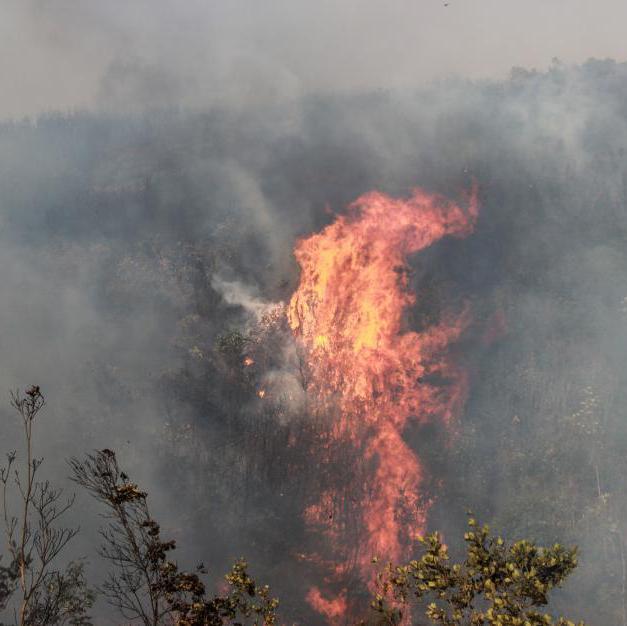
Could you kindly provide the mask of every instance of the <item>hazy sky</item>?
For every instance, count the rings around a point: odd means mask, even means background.
[[[122,108],[177,104],[205,105],[216,102],[231,104],[282,100],[313,92],[408,86],[451,74],[474,77],[501,77],[514,65],[545,68],[554,56],[565,62],[580,62],[590,57],[627,59],[627,39],[623,33],[627,17],[627,2],[619,0],[0,0],[0,75],[4,86],[0,115],[20,117],[54,109],[107,107]]]

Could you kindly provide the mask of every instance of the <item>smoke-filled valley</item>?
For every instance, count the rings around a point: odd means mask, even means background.
[[[467,509],[507,537],[579,546],[579,567],[552,598],[551,611],[598,625],[625,624],[627,524],[627,373],[627,64],[593,60],[574,67],[556,62],[544,73],[515,68],[508,79],[487,81],[448,80],[419,89],[308,96],[285,103],[230,109],[54,114],[0,125],[0,312],[1,382],[7,393],[0,430],[7,451],[19,446],[19,425],[8,403],[8,390],[37,383],[47,398],[35,431],[35,451],[45,458],[45,475],[79,496],[66,518],[82,530],[67,548],[70,558],[85,557],[87,574],[97,585],[104,574],[97,556],[99,507],[68,481],[67,459],[105,448],[115,451],[120,464],[145,491],[164,535],[177,541],[177,560],[192,564],[203,560],[215,585],[238,557],[245,556],[253,573],[280,598],[280,623],[345,623],[314,609],[307,590],[325,585],[328,594],[348,588],[347,605],[368,607],[368,588],[350,542],[365,542],[363,525],[350,502],[370,488],[375,460],[347,438],[332,438],[341,384],[327,396],[309,381],[303,344],[285,312],[305,273],[293,254],[299,243],[350,215],[349,204],[373,189],[392,198],[408,199],[417,188],[448,199],[466,215],[476,193],[477,215],[472,227],[445,230],[424,245],[409,246],[396,269],[405,292],[416,296],[399,317],[403,335],[424,333],[454,316],[466,321],[446,346],[446,358],[463,376],[465,389],[448,423],[409,409],[398,434],[422,467],[417,507],[425,513],[424,530],[440,530],[453,555],[460,555]],[[336,548],[303,512],[334,494],[327,516],[340,516],[344,543],[342,581],[329,576]],[[418,383],[451,395],[453,378],[434,367]],[[97,623],[124,623],[99,599],[93,611]],[[390,241],[402,216],[392,201],[386,214]]]

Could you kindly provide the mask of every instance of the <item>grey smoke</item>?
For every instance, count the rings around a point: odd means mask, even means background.
[[[220,337],[235,328],[246,331],[271,302],[287,302],[299,275],[291,252],[296,239],[322,227],[358,195],[373,188],[403,196],[416,184],[459,198],[476,178],[483,206],[476,234],[463,241],[445,241],[411,262],[420,305],[407,322],[420,325],[424,309],[471,301],[480,337],[495,310],[504,310],[509,334],[491,346],[472,341],[459,355],[472,373],[472,393],[461,424],[485,432],[476,458],[492,458],[505,425],[516,415],[531,433],[575,409],[585,387],[594,386],[602,397],[604,425],[623,437],[624,396],[627,199],[627,65],[607,60],[571,65],[592,55],[625,57],[622,27],[627,9],[619,2],[556,2],[452,2],[446,9],[439,3],[318,2],[138,3],[7,2],[3,5],[1,70],[6,88],[0,112],[8,118],[34,117],[31,121],[3,123],[0,139],[0,390],[36,382],[47,392],[48,406],[36,441],[54,480],[65,481],[64,457],[104,446],[118,449],[122,465],[149,490],[158,517],[179,542],[182,561],[204,555],[216,579],[231,559],[246,553],[262,576],[284,585],[287,609],[308,624],[313,618],[299,602],[308,575],[285,548],[304,542],[297,504],[316,473],[309,460],[289,458],[288,437],[305,402],[294,372],[298,356],[289,343],[278,343],[272,361],[253,383],[280,389],[291,418],[278,420],[233,382],[217,347]],[[496,464],[458,497],[460,460],[446,455],[443,447],[418,432],[414,442],[448,490],[433,511],[433,525],[453,527],[464,506],[497,517],[511,505],[510,485]],[[94,560],[96,514],[84,498],[75,518],[85,529],[74,551]],[[594,576],[584,569],[570,596],[588,597]],[[15,447],[15,423],[3,407],[2,440]],[[532,516],[512,522],[512,532],[535,532]],[[506,73],[513,66],[549,68],[541,73],[519,68],[503,79],[471,80]],[[465,77],[426,84],[426,80],[452,73]],[[544,375],[531,380],[530,364]],[[603,475],[608,488],[619,479]],[[463,470],[474,479],[472,461]],[[581,543],[597,541],[591,532]]]
[[[205,1],[148,0],[97,2],[6,0],[0,9],[2,29],[0,41],[0,73],[6,86],[0,114],[19,118],[57,109],[109,109],[124,110],[175,105],[201,107],[215,104],[235,108],[297,100],[304,96],[402,88],[451,75],[478,78],[504,77],[512,66],[545,68],[552,57],[578,64],[590,57],[624,58],[626,51],[621,25],[627,18],[627,10],[620,0],[558,0],[542,1],[458,0],[445,3],[440,0],[392,0],[383,4],[375,0],[269,1],[260,3],[253,0]]]

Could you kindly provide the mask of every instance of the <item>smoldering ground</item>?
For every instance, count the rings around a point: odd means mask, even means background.
[[[302,447],[286,445],[293,436],[307,437],[307,416],[297,412],[278,421],[256,398],[255,373],[245,373],[225,337],[245,336],[252,324],[244,299],[228,296],[223,284],[245,285],[248,302],[285,302],[297,283],[299,273],[291,255],[295,239],[325,225],[353,199],[372,188],[400,196],[416,185],[460,198],[475,178],[483,206],[475,234],[467,239],[444,241],[411,262],[418,303],[407,324],[426,324],[444,308],[469,302],[476,322],[456,356],[471,373],[471,394],[456,437],[449,441],[434,429],[406,433],[429,467],[436,501],[431,524],[455,536],[467,506],[507,531],[552,541],[556,536],[582,544],[581,568],[566,590],[569,612],[584,617],[603,609],[607,624],[621,611],[620,560],[614,548],[601,563],[597,551],[608,549],[597,528],[575,516],[567,534],[547,502],[565,492],[581,494],[581,507],[592,506],[600,494],[622,495],[622,475],[604,461],[592,433],[578,435],[576,448],[559,427],[592,392],[597,399],[595,415],[619,457],[624,434],[626,255],[627,65],[593,60],[580,66],[552,65],[548,72],[514,71],[508,80],[486,82],[453,80],[422,89],[337,95],[311,95],[280,105],[187,112],[49,114],[34,121],[5,123],[0,131],[1,245],[0,281],[1,379],[4,389],[36,382],[45,390],[49,404],[37,430],[36,445],[52,478],[65,482],[64,458],[103,446],[118,449],[122,465],[148,490],[155,513],[179,543],[181,561],[203,558],[216,578],[235,557],[245,553],[260,577],[272,582],[290,618],[315,623],[302,598],[311,570],[294,556],[308,541],[301,518],[302,504],[320,479]],[[540,502],[520,488],[521,473],[532,481],[534,468],[519,460],[552,437],[554,462]],[[68,521],[84,526],[72,554],[88,556],[97,579],[96,512],[83,496]],[[2,419],[3,439],[11,449],[19,444],[14,419],[6,409]],[[483,341],[498,313],[505,322],[491,341]],[[591,479],[580,484],[577,469],[588,465]],[[604,608],[597,607],[599,584],[603,589]],[[576,475],[574,489],[564,476]]]

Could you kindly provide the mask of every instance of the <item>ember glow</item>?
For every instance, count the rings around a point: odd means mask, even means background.
[[[403,433],[409,420],[442,420],[448,427],[458,415],[466,396],[466,378],[462,369],[453,363],[448,353],[449,346],[459,338],[469,322],[468,312],[443,312],[436,323],[415,333],[404,326],[404,312],[417,301],[408,288],[407,256],[421,251],[448,234],[462,238],[471,232],[478,213],[477,194],[473,187],[466,209],[440,196],[416,189],[408,199],[395,199],[374,191],[361,197],[349,207],[348,212],[319,233],[299,241],[294,252],[301,268],[300,285],[289,303],[289,324],[304,346],[309,373],[307,385],[314,411],[322,412],[337,407],[331,436],[357,450],[368,472],[355,474],[355,483],[357,527],[346,528],[346,497],[333,492],[324,493],[304,512],[307,523],[324,534],[332,546],[336,561],[326,565],[330,575],[324,580],[334,592],[311,588],[306,598],[332,625],[344,622],[348,608],[342,581],[352,571],[366,585],[371,586],[374,570],[371,560],[374,556],[397,561],[409,556],[417,536],[424,531],[428,504],[420,495],[425,471],[413,450],[404,442]]]

